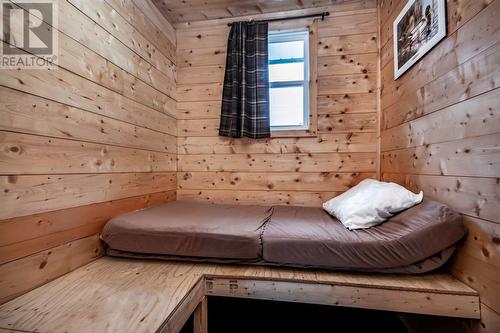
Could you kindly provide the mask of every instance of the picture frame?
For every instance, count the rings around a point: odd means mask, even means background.
[[[393,23],[394,64],[394,80],[397,79],[410,68],[431,49],[446,36],[446,0],[409,0]]]

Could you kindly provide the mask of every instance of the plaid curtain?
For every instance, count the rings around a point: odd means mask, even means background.
[[[251,138],[263,138],[270,137],[269,97],[268,60],[268,24],[261,22],[234,22],[229,35],[221,112],[219,135],[239,138],[244,136]]]

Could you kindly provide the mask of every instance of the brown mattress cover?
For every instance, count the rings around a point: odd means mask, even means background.
[[[444,205],[424,198],[422,203],[398,214],[379,226],[349,232],[337,219],[330,216],[321,208],[280,206],[276,207],[263,233],[263,257],[265,261],[283,264],[302,265],[325,267],[336,267],[346,269],[390,269],[414,264],[434,255],[445,249],[450,247],[463,237],[467,231],[461,220],[461,216]]]
[[[110,220],[104,227],[101,238],[113,249],[131,252],[144,253],[169,254],[180,256],[200,256],[218,258],[258,260],[261,256],[261,235],[263,226],[271,216],[272,207],[251,206],[217,205],[196,203],[183,201],[176,201],[121,215]]]

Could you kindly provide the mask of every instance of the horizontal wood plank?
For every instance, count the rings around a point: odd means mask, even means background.
[[[168,95],[171,91],[171,86],[172,80],[176,77],[170,77],[158,70],[122,43],[108,32],[85,15],[72,5],[66,1],[59,1],[59,12],[65,15],[59,15],[58,30],[77,41],[86,47],[104,57],[114,64]],[[22,7],[22,3],[17,3],[17,5]]]
[[[196,63],[196,67],[185,67],[179,68],[177,81],[179,85],[184,85],[206,83],[214,83],[223,82],[225,68],[225,64],[220,65],[206,66],[200,66]]]
[[[458,176],[487,177],[495,177],[500,178],[500,133],[443,143],[429,144],[422,146],[386,152],[381,155],[381,165],[384,172],[435,175]]]
[[[385,171],[382,175],[382,180],[396,182],[410,189],[415,192],[422,190],[425,196],[432,198],[437,201],[445,203],[457,211],[463,214],[499,223],[500,221],[500,198],[498,195],[500,185],[496,178],[461,177],[424,175],[402,174],[386,173]]]
[[[144,106],[119,94],[61,68],[55,70],[43,70],[34,72],[26,71],[9,70],[5,69],[0,77],[0,84],[4,86],[65,104],[132,124],[164,133],[174,135],[176,134],[176,126],[174,118],[162,113]]]
[[[149,194],[88,205],[9,219],[0,221],[0,264],[14,260],[67,243],[74,240],[100,233],[105,223],[113,217],[131,211],[171,201],[176,199],[175,189],[169,191]]]
[[[227,55],[225,46],[217,47],[212,47],[208,44],[206,48],[201,48],[181,49],[177,50],[177,58],[178,72],[180,73],[182,67],[201,66],[225,65]]]
[[[500,127],[500,106],[498,102],[500,98],[500,89],[496,89],[484,94],[453,105],[436,112],[382,132],[381,139],[381,144],[384,151],[403,148],[420,146],[423,145],[497,133]]]
[[[125,45],[136,53],[143,59],[148,62],[161,72],[171,79],[175,80],[175,61],[173,54],[169,54],[171,58],[170,59],[160,51],[138,31],[131,25],[108,4],[104,0],[98,1],[72,0],[66,0],[97,24],[102,27]]]
[[[172,153],[176,153],[176,142],[175,137],[107,117],[43,98],[0,86],[0,110],[2,114],[0,118],[0,130],[71,139],[149,150]]]
[[[184,200],[222,204],[240,204],[247,205],[251,204],[260,205],[287,205],[300,206],[319,207],[326,201],[342,192],[314,192],[292,191],[239,191],[237,192],[225,190],[186,190],[182,189],[177,191],[177,200]]]
[[[4,132],[0,131],[0,174],[4,175],[27,174],[42,174],[93,173],[142,172],[176,171],[176,154],[163,153],[82,142],[71,140],[50,138],[16,133]]]
[[[342,152],[375,152],[375,133],[352,133],[334,134],[320,133],[317,137],[311,138],[294,138],[248,139],[242,138],[235,139],[224,137],[195,137],[191,136],[178,138],[178,154],[230,154],[275,153],[279,154],[296,153],[319,153]]]
[[[185,102],[210,101],[221,101],[222,95],[223,83],[222,82],[218,83],[182,85],[177,85],[177,95],[178,101]]]
[[[151,21],[151,14],[149,17],[140,10],[133,1],[125,0],[104,0],[115,10],[136,30],[141,33],[141,35],[148,39],[161,53],[174,63],[176,62],[176,45],[170,39],[167,32],[160,29]],[[169,21],[163,20],[166,26]]]
[[[335,94],[318,96],[318,114],[334,114],[357,113],[363,113],[376,112],[377,108],[377,99],[374,93],[368,94],[349,94],[345,93],[343,94]]]
[[[377,68],[377,53],[368,53],[364,54],[339,55],[318,57],[318,76],[320,77],[334,75],[354,74],[361,73],[363,74],[376,72]]]
[[[365,132],[376,132],[377,118],[376,113],[348,113],[339,115],[322,114],[318,115],[318,132],[344,133]]]
[[[234,154],[202,155],[179,155],[178,171],[239,171],[266,172],[270,171],[275,172],[339,172],[343,171],[350,172],[373,172],[375,167],[375,154],[371,153],[312,153],[308,154]]]
[[[360,34],[373,33],[377,33],[377,17],[371,13],[365,13],[367,14],[349,15],[336,17],[322,23],[319,27],[319,37],[339,36]]]
[[[335,94],[342,94],[365,93],[371,93],[375,91],[376,85],[376,75],[370,74],[349,74],[345,75],[337,75],[321,77],[318,81],[318,95]]]
[[[95,203],[171,190],[176,189],[176,175],[173,171],[169,173],[135,173],[101,174],[51,175],[47,176],[41,175],[18,175],[0,176],[0,182],[2,189],[0,193],[0,198],[4,206],[0,213],[0,220],[14,217],[23,216]]]
[[[362,180],[368,178],[374,178],[375,173],[330,173],[326,172],[316,173],[305,173],[301,174],[291,173],[270,173],[248,172],[180,172],[178,175],[178,186],[179,190],[187,189],[228,190],[240,190],[263,191],[267,190],[280,191],[319,191],[342,192],[357,184]]]
[[[377,33],[369,33],[367,34],[361,34],[327,37],[320,37],[318,40],[318,55],[321,56],[348,55],[355,54],[361,54],[377,52]]]

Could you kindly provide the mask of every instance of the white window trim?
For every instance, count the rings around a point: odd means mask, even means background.
[[[271,131],[293,131],[300,130],[298,131],[308,130],[310,127],[310,91],[309,93],[310,77],[309,44],[309,32],[307,28],[305,29],[297,29],[274,31],[269,31],[268,44],[282,42],[303,40],[304,44],[304,81],[291,81],[270,83],[270,88],[274,87],[289,86],[296,82],[297,86],[299,82],[303,87],[303,94],[304,92],[303,101],[303,113],[304,125],[282,126],[271,126]]]

